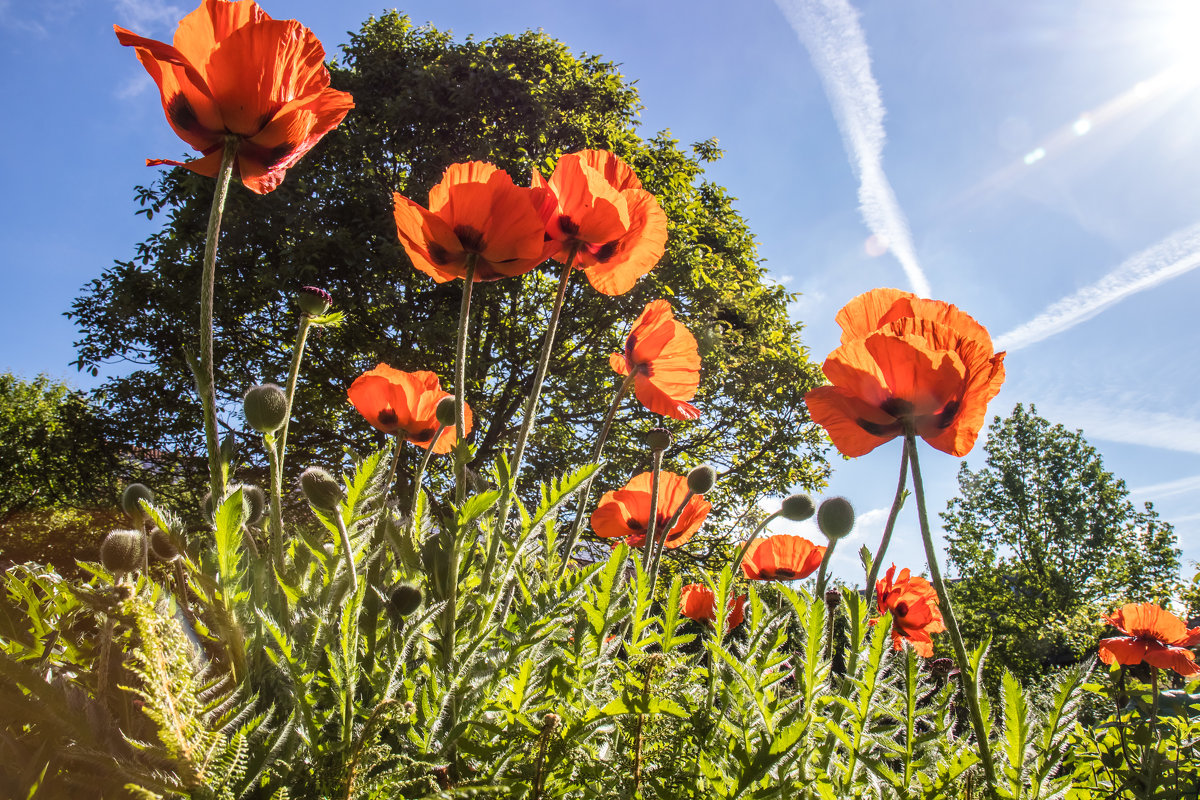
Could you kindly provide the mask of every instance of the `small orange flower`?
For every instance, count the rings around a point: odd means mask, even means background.
[[[752,580],[790,580],[803,579],[818,569],[826,551],[826,546],[818,546],[803,537],[787,534],[779,534],[755,540],[746,553],[741,566],[745,576]]]
[[[624,537],[627,544],[633,547],[643,547],[649,522],[652,481],[652,472],[643,472],[630,480],[622,489],[605,492],[591,518],[592,528],[597,535],[604,538]],[[686,477],[667,471],[660,471],[658,502],[656,508],[656,531],[660,533],[688,493]],[[698,530],[711,509],[711,504],[700,495],[694,495],[688,502],[678,520],[666,537],[664,547],[671,549],[681,546]]]
[[[877,608],[880,613],[891,612],[893,621],[892,633],[894,649],[902,650],[904,640],[908,640],[918,655],[928,657],[933,655],[931,634],[944,632],[946,628],[939,608],[936,590],[924,578],[910,575],[910,571],[905,567],[893,581],[896,567],[893,563],[884,578],[876,582]]]
[[[823,371],[832,384],[809,391],[805,399],[813,420],[824,427],[836,447],[846,456],[861,456],[904,432],[907,424],[934,448],[959,457],[969,453],[985,420],[987,403],[998,393],[1004,380],[1003,352],[996,354],[986,329],[950,303],[923,299],[897,289],[876,289],[856,297],[836,317],[843,330],[840,346],[824,361]]]
[[[469,256],[476,257],[474,281],[489,281],[520,275],[533,269],[545,260],[544,224],[530,189],[516,187],[508,174],[489,163],[473,161],[451,165],[445,172],[441,181],[430,190],[428,210],[398,193],[394,194],[394,215],[399,238],[415,267],[440,283],[464,277]]]
[[[545,232],[551,246],[550,257],[564,262],[571,248],[575,249],[574,265],[584,271],[593,287],[603,294],[618,295],[629,291],[638,279],[655,267],[664,253],[667,234],[666,217],[653,195],[643,189],[632,169],[613,153],[599,150],[583,150],[560,158],[548,183],[537,170],[533,171],[533,188],[538,194],[545,221]]]
[[[680,614],[696,621],[714,623],[716,619],[716,601],[714,591],[702,584],[689,584],[682,587],[680,598]],[[726,627],[728,633],[744,620],[744,606],[747,596],[743,594],[729,599]]]
[[[454,426],[448,426],[434,443],[433,439],[440,426],[436,418],[436,407],[442,399],[452,395],[440,388],[438,377],[430,371],[404,372],[382,363],[355,379],[348,391],[350,401],[369,423],[384,433],[397,435],[420,447],[428,449],[433,442],[433,453],[447,453],[457,440]],[[465,432],[469,434],[472,428],[472,413],[469,406],[464,403]]]
[[[181,166],[205,176],[215,177],[219,171],[225,137],[230,134],[240,137],[235,170],[245,187],[261,195],[277,188],[288,168],[294,166],[323,136],[337,126],[354,104],[350,94],[332,89],[323,48],[311,31],[295,20],[273,20],[253,1],[206,0],[180,22],[171,46],[114,26],[120,44],[136,47],[137,56],[159,88],[167,120],[180,138],[203,154],[202,158],[184,163],[160,159],[148,160],[147,165],[166,164]]]
[[[699,409],[687,402],[694,397],[699,384],[700,359],[696,340],[687,328],[675,320],[669,302],[661,299],[648,303],[631,330],[623,353],[615,353],[610,356],[610,366],[620,375],[634,374],[634,388],[639,401],[648,409],[656,413],[682,420],[693,420],[700,417]]]
[[[1187,649],[1200,644],[1200,627],[1189,629],[1180,618],[1152,603],[1126,604],[1104,620],[1126,635],[1103,639],[1099,643],[1099,656],[1104,663],[1130,665],[1144,661],[1154,667],[1173,670],[1184,676],[1200,675],[1200,667],[1195,662],[1195,654]]]

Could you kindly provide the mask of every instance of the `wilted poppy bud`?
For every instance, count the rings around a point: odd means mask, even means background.
[[[797,493],[786,497],[781,503],[781,515],[786,519],[794,521],[803,521],[812,517],[816,510],[813,501],[807,494]]]
[[[299,291],[297,297],[298,304],[304,313],[310,316],[320,316],[326,313],[332,305],[332,297],[328,291],[314,286],[302,286]]]
[[[836,608],[840,605],[842,597],[840,589],[830,589],[826,591],[824,598],[826,606],[831,610]]]
[[[400,584],[393,589],[389,598],[392,612],[401,617],[405,617],[416,611],[420,606],[423,599],[422,594],[419,588],[410,584]]]
[[[705,464],[694,468],[687,474],[687,484],[690,491],[696,494],[701,495],[706,493],[712,489],[715,483],[716,475],[714,468],[709,465]]]
[[[854,525],[855,517],[853,507],[845,497],[833,497],[823,501],[817,513],[818,528],[830,539],[834,540],[842,538],[849,534]]]
[[[141,531],[131,530],[113,530],[103,540],[100,550],[100,560],[105,568],[116,575],[122,575],[133,571],[142,565],[146,544],[146,537]]]
[[[149,539],[150,550],[157,558],[163,561],[170,562],[180,558],[181,554],[171,538],[161,530],[156,528],[152,532]]]
[[[145,517],[145,513],[141,507],[139,501],[144,500],[148,503],[154,503],[154,492],[141,483],[131,483],[124,489],[121,499],[121,505],[126,514],[136,522],[141,522]]]
[[[672,442],[672,437],[670,431],[664,428],[657,427],[650,430],[646,436],[646,442],[652,451],[659,452],[664,451],[669,448]]]
[[[278,430],[285,423],[287,412],[287,401],[285,391],[277,384],[262,384],[251,387],[244,397],[244,415],[248,424],[258,433],[269,433]]]
[[[244,484],[240,487],[243,493],[243,500],[247,517],[247,524],[256,525],[265,517],[267,502],[264,490],[257,486]]]
[[[346,497],[342,485],[326,471],[318,467],[310,467],[302,473],[299,480],[301,489],[309,503],[316,509],[332,513],[336,512],[341,502]]]
[[[440,400],[435,409],[435,415],[438,423],[447,427],[454,426],[456,422],[455,397],[452,395],[448,395]]]
[[[543,718],[543,724],[546,730],[553,730],[560,723],[561,719],[556,713],[546,713]]]

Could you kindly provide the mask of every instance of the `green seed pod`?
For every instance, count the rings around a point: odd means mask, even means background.
[[[328,291],[314,286],[302,286],[297,295],[297,302],[303,312],[310,316],[320,316],[326,314],[332,305],[332,297]]]
[[[245,484],[240,487],[243,492],[243,501],[246,509],[247,525],[257,525],[264,518],[267,506],[267,500],[264,490],[254,485]]]
[[[807,494],[797,493],[787,497],[782,501],[781,510],[783,518],[794,521],[803,521],[812,517],[816,510],[813,500]]]
[[[153,505],[155,495],[151,490],[142,483],[131,483],[124,489],[121,499],[121,506],[126,514],[137,523],[143,522],[146,516],[138,501],[143,500]]]
[[[249,388],[244,398],[244,415],[248,424],[258,433],[269,433],[278,430],[285,423],[287,412],[287,401],[285,391],[276,384],[262,384]]]
[[[150,550],[156,558],[166,562],[172,562],[181,557],[180,552],[171,538],[161,530],[156,528],[152,532],[149,539]]]
[[[419,608],[423,599],[420,589],[413,584],[400,584],[393,589],[389,597],[390,603],[390,610],[399,617],[409,616]]]
[[[303,472],[300,477],[300,487],[309,503],[318,510],[334,514],[345,497],[343,486],[328,472],[318,467],[310,467]]]
[[[142,532],[134,530],[113,530],[103,540],[100,550],[100,560],[104,567],[116,575],[122,575],[134,571],[142,565],[146,544],[146,537]]]
[[[817,513],[818,528],[830,539],[834,540],[842,538],[849,534],[854,525],[855,515],[851,504],[845,497],[833,497],[823,501]]]
[[[435,411],[436,420],[440,424],[448,427],[456,425],[455,397],[452,395],[448,395],[440,400],[437,405]]]
[[[646,443],[650,447],[651,451],[658,452],[664,451],[669,448],[672,442],[672,436],[669,430],[665,428],[658,427],[650,430],[646,436]]]
[[[687,483],[689,490],[698,495],[703,495],[712,489],[715,484],[716,476],[714,468],[709,465],[705,464],[694,468],[687,474]]]

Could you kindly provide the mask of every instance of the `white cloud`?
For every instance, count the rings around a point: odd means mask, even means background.
[[[1192,492],[1200,491],[1200,475],[1132,489],[1130,493],[1130,497],[1145,496],[1152,501],[1156,501],[1162,498]]]
[[[1035,318],[998,337],[996,343],[996,350],[1015,351],[1080,324],[1128,296],[1158,285],[1200,266],[1200,223],[1196,223],[1128,259],[1097,282],[1053,304]]]
[[[1122,408],[1093,403],[1069,404],[1038,403],[1039,413],[1048,418],[1064,420],[1066,427],[1082,429],[1087,438],[1127,443],[1183,452],[1200,454],[1200,420],[1159,412]]]
[[[179,6],[165,5],[159,0],[115,0],[114,4],[118,19],[122,25],[141,35],[148,35],[165,31],[173,31],[181,18],[186,15],[187,10]]]
[[[119,100],[128,100],[138,97],[154,86],[153,80],[145,73],[135,75],[116,88],[115,95]]]
[[[870,56],[856,12],[846,0],[774,0],[806,48],[824,85],[856,175],[860,182],[859,193],[860,209],[867,226],[893,253],[903,268],[913,291],[922,297],[930,294],[929,283],[918,261],[907,221],[883,169],[882,152],[886,137],[883,122],[885,111],[878,86],[871,72]]]

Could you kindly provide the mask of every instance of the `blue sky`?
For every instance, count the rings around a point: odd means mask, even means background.
[[[1005,416],[1017,402],[1034,403],[1043,416],[1083,431],[1140,502],[1150,500],[1177,531],[1185,561],[1200,559],[1200,330],[1194,322],[1200,273],[1200,10],[1195,0],[1032,0],[952,4],[930,0],[759,0],[734,5],[720,0],[646,0],[578,4],[529,0],[450,2],[421,1],[399,8],[415,20],[479,37],[539,27],[574,48],[614,60],[641,91],[643,135],[667,128],[683,143],[717,137],[727,156],[708,170],[712,179],[728,187],[757,236],[772,278],[802,294],[792,311],[806,326],[806,343],[818,362],[838,343],[834,314],[848,298],[878,285],[923,290],[972,314],[1009,350],[1007,383],[989,411]],[[86,388],[98,382],[72,370],[74,326],[61,316],[83,285],[156,228],[134,213],[132,186],[152,180],[144,158],[182,156],[145,71],[112,34],[113,23],[168,41],[178,19],[194,4],[143,0],[0,0],[0,46],[7,113],[0,150],[0,263],[9,302],[0,318],[0,368],[30,377],[42,371]],[[899,443],[852,462],[839,460],[829,492],[847,495],[860,510],[860,525],[835,563],[837,573],[854,580],[853,549],[877,539],[895,483]],[[268,14],[299,19],[315,31],[331,56],[365,18],[386,8],[371,2],[266,1]],[[954,492],[958,460],[926,449],[923,464],[934,514]],[[918,568],[923,562],[912,507],[904,511],[891,558]],[[978,445],[966,462],[978,468],[984,455]]]

